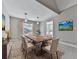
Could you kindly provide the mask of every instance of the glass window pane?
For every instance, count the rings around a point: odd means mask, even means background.
[[[53,21],[48,22],[46,24],[46,29],[47,27],[46,31],[46,35],[50,35],[53,36]]]
[[[23,28],[23,32],[24,34],[31,33],[32,33],[33,28],[32,30],[33,24],[24,23]]]

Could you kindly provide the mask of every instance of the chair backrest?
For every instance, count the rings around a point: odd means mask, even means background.
[[[24,59],[27,59],[27,42],[24,40],[27,38],[21,37],[22,39],[22,50],[24,55]]]
[[[28,42],[26,42],[24,37],[20,37],[22,38],[22,48],[27,49],[27,44],[26,43]]]
[[[54,39],[53,41],[52,39],[52,44],[50,49],[51,53],[55,53],[57,50],[59,39]]]

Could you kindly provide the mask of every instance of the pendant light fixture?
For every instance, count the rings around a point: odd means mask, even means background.
[[[39,21],[38,22],[37,20],[37,24],[39,24]],[[38,21],[39,17],[37,17],[37,19]]]
[[[27,17],[27,13],[25,13],[25,21],[23,22],[27,22],[28,21]]]

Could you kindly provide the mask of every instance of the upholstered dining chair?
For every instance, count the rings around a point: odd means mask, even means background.
[[[53,59],[58,59],[57,50],[59,39],[54,39],[56,40],[52,40],[52,44],[50,49],[52,56]]]
[[[23,54],[25,57],[25,59],[29,58],[28,57],[28,54],[32,49],[34,46],[34,45],[27,41],[29,40],[26,39],[29,39],[25,37],[21,37],[22,39],[22,50]]]
[[[45,50],[51,55],[51,59],[61,59],[62,54],[61,56],[62,52],[58,50],[58,45],[59,39],[53,39],[52,42],[52,44],[48,46],[44,47],[44,51]]]
[[[25,38],[24,37],[20,37],[22,38],[22,51],[25,59],[27,59],[27,44],[25,42]]]

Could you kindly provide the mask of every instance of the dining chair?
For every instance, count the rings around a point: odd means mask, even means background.
[[[24,37],[20,37],[22,38],[22,51],[25,59],[27,59],[27,46],[25,42],[25,38]]]
[[[52,55],[52,59],[58,59],[57,52],[57,50],[59,39],[54,39],[53,41],[52,39],[52,44],[50,50],[50,51]]]
[[[51,59],[61,59],[62,54],[61,56],[60,54],[62,53],[58,50],[58,45],[59,39],[53,39],[52,42],[52,44],[48,46],[44,47],[44,51],[45,50],[51,55]]]
[[[32,50],[34,46],[33,43],[32,45],[30,41],[29,43],[27,39],[29,39],[25,37],[21,37],[22,39],[22,50],[23,54],[25,57],[25,59],[27,59],[29,57],[27,56],[30,51],[32,51]]]

